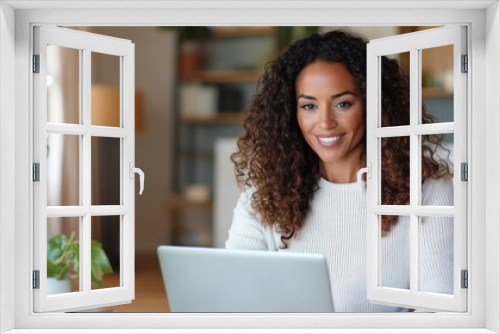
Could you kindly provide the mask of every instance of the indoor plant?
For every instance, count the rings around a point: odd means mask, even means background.
[[[67,292],[71,291],[70,279],[79,277],[79,253],[79,241],[75,239],[75,234],[73,231],[69,239],[63,234],[56,235],[47,241],[47,293],[51,294]],[[100,288],[104,287],[102,278],[104,274],[112,274],[113,270],[108,258],[99,241],[91,240],[91,282],[95,284]]]

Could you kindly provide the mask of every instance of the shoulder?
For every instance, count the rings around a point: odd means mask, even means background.
[[[453,176],[446,176],[448,177],[432,178],[428,178],[424,180],[422,187],[422,205],[448,206],[453,205],[453,197],[454,193]]]
[[[253,219],[257,219],[257,215],[255,209],[252,207],[253,195],[256,191],[256,188],[252,186],[253,187],[244,187],[241,192],[238,199],[235,209],[235,213],[237,213],[247,218]]]

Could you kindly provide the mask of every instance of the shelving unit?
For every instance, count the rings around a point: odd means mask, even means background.
[[[205,83],[229,83],[250,81],[251,82],[257,80],[261,74],[261,72],[256,70],[206,70],[181,77],[183,81],[195,81]]]
[[[451,98],[453,97],[453,93],[443,88],[433,87],[425,87],[423,88],[422,89],[422,96],[425,98]]]
[[[198,246],[212,246],[206,242],[212,239],[211,232],[213,203],[212,199],[200,202],[190,200],[184,195],[186,187],[193,184],[206,184],[210,189],[210,193],[214,195],[214,143],[218,138],[229,137],[238,137],[241,132],[246,109],[255,90],[257,81],[261,75],[262,59],[266,52],[275,52],[277,27],[212,27],[210,36],[198,42],[206,62],[201,69],[178,75],[178,87],[187,84],[215,87],[218,91],[229,88],[241,92],[241,108],[229,109],[227,102],[224,109],[218,108],[201,114],[180,109],[182,104],[177,100],[176,121],[176,129],[177,133],[175,147],[177,162],[174,184],[175,193],[166,197],[166,207],[172,214],[173,222],[171,234],[174,244]],[[219,101],[220,108],[223,101]]]
[[[262,27],[220,27],[212,30],[212,38],[237,38],[246,37],[265,36],[272,35],[276,34],[277,28],[269,26],[264,26]]]
[[[182,116],[180,119],[182,123],[193,124],[213,125],[230,124],[238,125],[242,123],[245,116],[245,114],[242,110],[238,112],[218,112],[212,115],[202,116]]]

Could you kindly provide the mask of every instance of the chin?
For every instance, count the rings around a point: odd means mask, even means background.
[[[335,163],[339,161],[340,159],[341,158],[337,156],[325,155],[318,155],[321,162],[328,164],[333,163]]]

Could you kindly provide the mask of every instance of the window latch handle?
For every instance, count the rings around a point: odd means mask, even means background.
[[[139,174],[140,178],[140,190],[139,194],[142,195],[144,188],[144,183],[145,175],[143,171],[139,168],[134,167],[134,163],[131,161],[129,164],[129,172],[130,170],[129,177],[132,179],[134,179],[134,173],[135,173]]]
[[[367,178],[371,178],[371,162],[367,162],[367,167],[363,168],[360,169],[357,173],[357,182],[358,188],[361,194],[363,191],[363,183],[361,179],[362,174],[366,173],[367,174]]]

